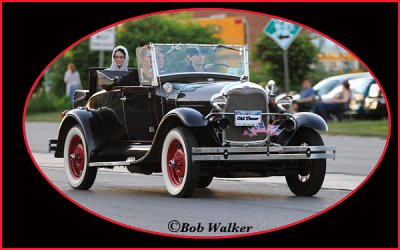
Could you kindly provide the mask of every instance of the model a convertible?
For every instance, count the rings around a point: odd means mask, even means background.
[[[49,150],[55,150],[55,157],[64,158],[65,169],[70,185],[76,189],[89,189],[95,181],[98,168],[112,168],[116,166],[126,166],[129,172],[147,174],[162,172],[165,187],[171,195],[178,197],[190,197],[197,188],[207,187],[214,177],[255,177],[284,176],[291,191],[298,196],[312,196],[321,189],[326,169],[326,158],[335,158],[335,146],[325,146],[317,130],[327,131],[328,127],[322,118],[312,113],[290,114],[291,97],[286,95],[274,96],[271,91],[249,81],[248,51],[246,46],[184,44],[152,44],[137,50],[138,68],[123,73],[92,68],[90,74],[90,89],[75,92],[74,110],[66,111],[60,126],[57,140],[49,140]]]

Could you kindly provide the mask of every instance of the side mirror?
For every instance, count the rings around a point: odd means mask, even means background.
[[[268,94],[269,92],[269,95],[274,95],[274,93],[275,81],[273,80],[269,80],[266,86],[266,90]]]

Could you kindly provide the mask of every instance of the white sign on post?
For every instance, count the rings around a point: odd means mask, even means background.
[[[111,28],[105,30],[94,35],[90,37],[90,50],[101,51],[111,51],[114,49],[115,45],[115,27],[111,27]]]
[[[267,36],[274,40],[283,50],[287,50],[301,30],[301,27],[292,23],[287,22],[277,19],[272,18],[270,21],[265,27],[264,30]]]

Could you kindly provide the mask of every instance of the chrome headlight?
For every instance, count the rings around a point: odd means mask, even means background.
[[[213,107],[214,108],[218,111],[223,111],[225,109],[227,102],[227,97],[220,93],[216,93],[218,94],[215,94],[211,97],[210,102]]]
[[[280,94],[282,95],[277,96],[275,100],[276,103],[280,110],[284,112],[288,112],[289,111],[291,106],[292,106],[292,97],[287,95],[288,94]]]
[[[163,89],[168,95],[173,89],[173,87],[171,83],[168,82],[163,85]]]

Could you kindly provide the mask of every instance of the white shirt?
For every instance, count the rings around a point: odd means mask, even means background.
[[[81,82],[80,80],[80,76],[78,71],[73,72],[69,71],[66,71],[64,76],[64,80],[66,83],[66,95],[69,96],[69,91],[70,93],[71,86],[75,86],[77,85],[79,86]]]

